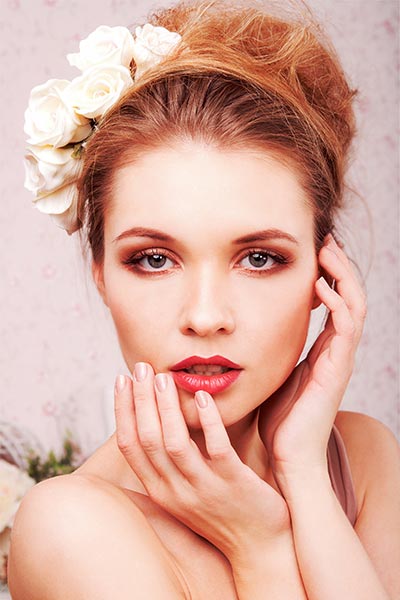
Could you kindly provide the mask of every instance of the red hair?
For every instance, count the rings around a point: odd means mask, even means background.
[[[314,212],[315,224],[315,246],[318,251],[326,234],[333,230],[335,214],[343,203],[344,179],[351,142],[355,132],[355,125],[352,101],[356,92],[350,88],[337,57],[318,27],[311,20],[282,18],[269,14],[257,4],[215,0],[208,2],[195,0],[191,2],[182,1],[170,8],[157,10],[149,17],[148,22],[182,34],[182,44],[160,64],[143,74],[116,106],[105,115],[97,131],[90,139],[85,151],[83,171],[79,185],[78,218],[85,227],[94,262],[101,263],[104,255],[104,219],[112,197],[113,177],[117,169],[153,149],[186,140],[199,140],[224,151],[255,149],[273,153],[297,170]]]

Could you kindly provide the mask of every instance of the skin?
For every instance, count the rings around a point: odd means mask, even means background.
[[[366,313],[365,298],[347,257],[329,235],[317,256],[313,243],[313,219],[306,196],[294,172],[266,153],[220,151],[193,143],[153,152],[116,173],[114,193],[105,223],[105,261],[92,269],[99,290],[112,315],[126,363],[133,377],[118,376],[115,391],[116,433],[71,476],[60,477],[38,485],[25,497],[15,521],[10,556],[10,584],[14,599],[41,600],[114,597],[116,588],[121,599],[135,597],[160,599],[220,597],[244,600],[269,597],[302,600],[334,600],[352,595],[351,600],[386,600],[398,597],[400,590],[397,576],[400,478],[398,444],[382,424],[362,414],[338,412],[350,376]],[[235,385],[220,394],[190,393],[176,388],[168,368],[193,353],[203,356],[221,354],[244,367]],[[326,465],[326,445],[334,422],[339,428],[348,451],[358,504],[357,522],[352,528],[332,489]],[[311,309],[322,301],[330,311],[326,325],[305,360],[297,365],[306,337]],[[124,262],[139,251],[153,248],[170,259],[157,274],[135,270]],[[277,239],[232,245],[234,239],[265,228],[277,228],[294,236],[299,244]],[[176,238],[177,242],[128,237],[115,241],[126,230],[137,226],[157,229]],[[254,251],[282,254],[290,261],[278,266],[270,257],[259,275],[248,254]],[[337,282],[334,291],[319,276],[322,269]],[[143,268],[151,271],[151,264],[144,258]],[[104,540],[118,540],[117,544],[104,544]]]
[[[283,383],[294,369],[305,343],[311,309],[319,304],[314,287],[318,272],[318,262],[313,243],[314,220],[304,193],[294,173],[270,156],[248,152],[227,153],[195,144],[170,150],[160,149],[116,173],[115,192],[105,225],[105,265],[94,265],[94,276],[103,299],[110,309],[127,366],[133,373],[135,362],[142,361],[151,364],[155,372],[168,372],[168,368],[187,356],[220,354],[241,365],[244,369],[238,381],[224,392],[215,395],[215,400],[232,443],[242,458],[257,472],[264,477],[268,461],[254,425],[255,409]],[[168,250],[169,258],[159,274],[146,258],[141,261],[142,271],[129,269],[122,262],[135,252],[151,248]],[[179,389],[180,406],[193,439],[204,448],[198,414],[192,393]],[[280,229],[296,238],[298,245],[286,240],[257,241],[234,246],[232,242],[241,236],[268,228]],[[178,242],[169,244],[147,238],[130,237],[114,242],[121,233],[138,226],[160,230],[174,237]],[[291,262],[282,266],[269,257],[261,272],[245,256],[251,249],[285,255]],[[165,339],[164,345],[154,344],[155,339]]]

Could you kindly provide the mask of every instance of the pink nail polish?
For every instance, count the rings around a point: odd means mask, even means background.
[[[195,399],[197,403],[200,408],[204,408],[207,407],[208,403],[208,397],[206,392],[202,391],[197,391],[195,394]]]
[[[163,373],[160,373],[155,376],[155,384],[156,388],[159,392],[163,392],[165,391],[167,387],[168,381],[167,375]]]
[[[146,363],[140,362],[135,364],[134,372],[135,378],[137,382],[140,382],[144,381],[147,375],[147,367]]]
[[[126,381],[126,379],[124,375],[118,375],[115,382],[115,388],[117,393],[120,393],[124,389]]]

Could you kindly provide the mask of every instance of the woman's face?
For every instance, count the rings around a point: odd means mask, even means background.
[[[318,266],[313,239],[313,216],[295,173],[269,154],[246,151],[222,151],[193,142],[185,145],[151,151],[137,162],[121,169],[116,175],[114,193],[105,223],[105,257],[103,266],[94,266],[94,276],[101,294],[112,314],[124,358],[131,372],[138,361],[150,362],[156,372],[169,372],[173,365],[193,355],[207,358],[219,354],[243,368],[237,380],[226,389],[214,395],[226,427],[239,422],[280,387],[294,369],[305,343],[311,310],[318,303],[314,297],[314,283],[318,276]],[[199,428],[199,423],[192,392],[178,388],[183,413],[189,428]]]

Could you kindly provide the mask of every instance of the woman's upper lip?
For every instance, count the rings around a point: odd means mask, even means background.
[[[213,365],[218,365],[229,368],[234,369],[243,369],[239,365],[222,356],[215,355],[210,357],[206,357],[192,356],[185,359],[170,367],[170,371],[176,371],[189,368],[194,365],[202,364]]]

